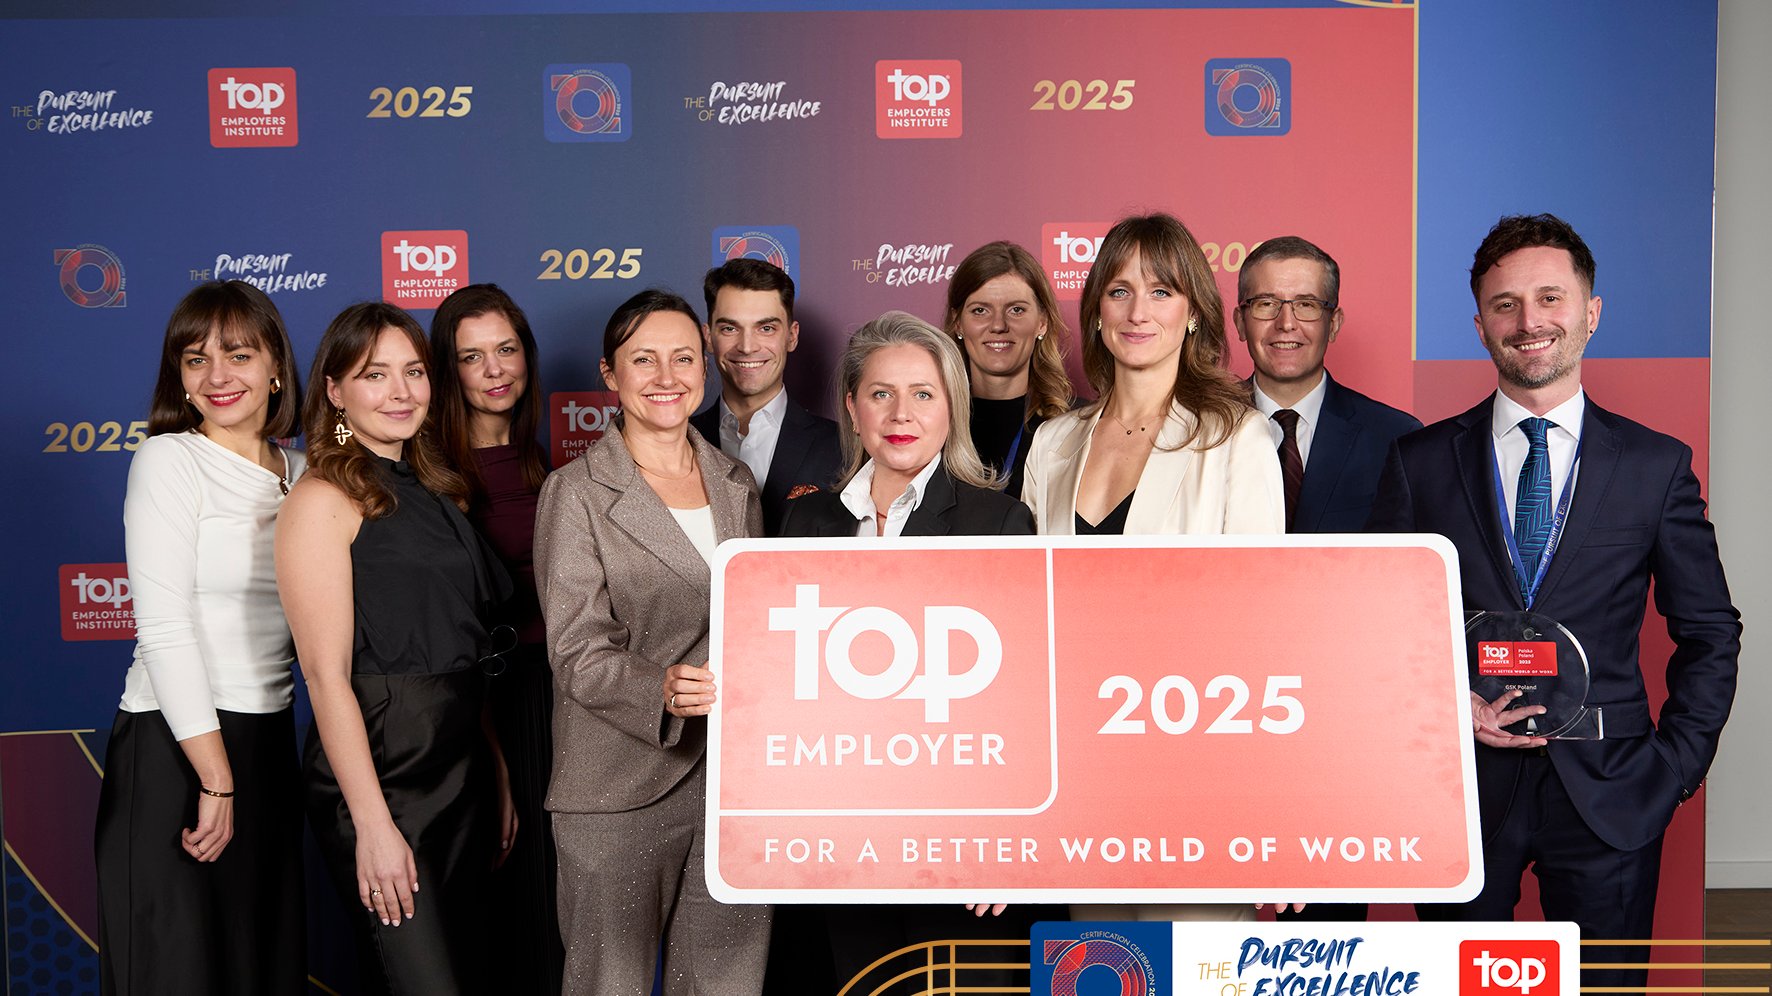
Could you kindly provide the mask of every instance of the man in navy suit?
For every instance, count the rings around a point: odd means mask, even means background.
[[[1485,863],[1484,890],[1470,904],[1418,907],[1422,919],[1511,920],[1524,868],[1534,869],[1546,919],[1576,921],[1585,939],[1648,939],[1651,935],[1663,834],[1677,805],[1697,791],[1712,761],[1735,691],[1740,629],[1686,444],[1598,407],[1581,389],[1581,358],[1601,316],[1592,252],[1570,226],[1551,215],[1503,218],[1482,241],[1470,270],[1477,330],[1497,369],[1499,391],[1468,411],[1399,440],[1387,460],[1371,522],[1373,530],[1442,533],[1457,547],[1466,610],[1529,610],[1563,624],[1586,651],[1591,678],[1587,703],[1602,712],[1603,740],[1547,740],[1503,729],[1544,709],[1510,707],[1512,692],[1488,703],[1473,694],[1472,717]],[[1666,665],[1667,701],[1652,720],[1637,644],[1652,581],[1655,603],[1676,648]],[[1646,969],[1583,971],[1582,986],[1643,987]],[[1648,947],[1606,948],[1605,962],[1646,963]]]
[[[1266,240],[1249,255],[1238,275],[1238,305],[1232,314],[1239,338],[1246,343],[1255,371],[1251,382],[1254,406],[1267,418],[1285,475],[1288,533],[1359,532],[1365,525],[1386,454],[1394,438],[1422,427],[1418,419],[1337,383],[1325,370],[1326,351],[1341,329],[1345,313],[1338,305],[1340,270],[1334,259],[1311,242],[1293,235]]]
[[[787,358],[797,345],[800,326],[793,320],[794,282],[782,269],[761,260],[740,257],[708,271],[703,284],[709,322],[703,327],[704,339],[721,373],[721,392],[715,404],[691,419],[692,426],[729,456],[749,466],[760,490],[766,536],[778,536],[790,490],[803,484],[829,490],[842,460],[834,421],[814,415],[788,398],[783,381]]]
[[[1298,236],[1283,236],[1262,242],[1248,257],[1238,274],[1238,304],[1232,318],[1256,368],[1251,383],[1253,405],[1268,421],[1281,462],[1286,492],[1288,533],[1358,532],[1365,527],[1385,458],[1394,439],[1422,427],[1418,419],[1337,383],[1324,368],[1328,346],[1339,334],[1345,315],[1339,306],[1340,266],[1323,249]],[[1368,914],[1367,904],[1318,903],[1297,914],[1281,908],[1280,919],[1363,922]]]

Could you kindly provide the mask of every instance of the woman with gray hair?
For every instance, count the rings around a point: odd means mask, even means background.
[[[950,338],[926,322],[904,312],[890,311],[860,327],[852,336],[838,367],[838,389],[843,406],[838,416],[845,463],[839,491],[806,493],[789,502],[783,528],[783,536],[1026,535],[1035,532],[1028,508],[1000,492],[1001,482],[983,463],[972,443],[969,425],[970,400],[964,359]]]
[[[788,537],[878,537],[953,535],[1032,535],[1035,529],[1029,508],[1001,492],[1002,480],[983,464],[973,444],[969,424],[970,400],[965,360],[951,337],[913,315],[893,310],[862,326],[851,338],[838,366],[839,424],[845,462],[838,492],[812,491],[789,500],[781,534]],[[872,904],[830,907],[825,913],[837,986],[842,986],[885,955],[924,942],[957,938],[1025,937],[1035,919],[1063,918],[1022,906],[1004,920],[977,920],[987,912],[1002,913],[1003,906],[892,906]],[[987,961],[1002,962],[1026,957],[1022,951],[972,950]],[[1027,984],[1026,978],[992,980],[969,970],[969,984]],[[887,962],[892,975],[909,963]],[[908,982],[882,992],[910,991]]]

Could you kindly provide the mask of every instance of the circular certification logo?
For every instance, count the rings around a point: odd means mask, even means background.
[[[1227,122],[1239,128],[1251,129],[1272,127],[1277,124],[1280,113],[1280,82],[1262,66],[1245,64],[1215,75],[1217,84],[1216,96],[1217,108]]]
[[[752,230],[733,237],[722,238],[721,243],[727,260],[746,258],[763,260],[789,273],[789,252],[786,246],[770,233]]]
[[[1149,976],[1143,954],[1120,940],[1098,936],[1079,942],[1063,952],[1053,969],[1051,992],[1081,993],[1084,973],[1089,972],[1088,991],[1113,993],[1117,996],[1144,996],[1148,991]],[[1096,976],[1105,976],[1109,985],[1104,989],[1099,984]],[[1117,980],[1117,990],[1112,987]]]
[[[621,96],[616,84],[605,74],[596,70],[578,70],[557,84],[555,99],[555,109],[562,123],[572,131],[582,134],[599,134],[619,132],[621,128]]]
[[[55,250],[55,262],[60,265],[59,278],[62,291],[69,300],[83,308],[121,307],[125,306],[124,273],[120,260],[103,246],[87,244],[74,249]],[[83,286],[83,279],[90,281],[89,269],[97,271],[97,286],[91,289]]]

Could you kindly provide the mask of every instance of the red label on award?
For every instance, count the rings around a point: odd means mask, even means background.
[[[1478,644],[1478,674],[1489,676],[1540,677],[1557,676],[1556,643],[1545,641],[1485,641]]]
[[[1438,537],[1255,537],[1091,538],[744,540],[722,544],[715,566],[710,651],[722,692],[709,726],[707,875],[714,895],[726,902],[1271,901],[1279,894],[1310,901],[1456,901],[1474,895],[1481,881],[1461,609],[1451,546]],[[1401,750],[1370,751],[1375,715]],[[1267,592],[1287,592],[1285,625],[1277,625]],[[1383,606],[1384,653],[1373,653],[1373,616]]]

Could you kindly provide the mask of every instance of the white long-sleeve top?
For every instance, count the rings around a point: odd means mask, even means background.
[[[292,703],[294,647],[277,592],[273,555],[274,524],[284,495],[279,476],[196,432],[153,435],[141,445],[130,464],[124,508],[126,557],[138,637],[120,708],[130,712],[162,711],[175,739],[183,740],[220,728],[216,710],[257,714],[277,712]],[[283,450],[291,485],[306,466],[300,451]]]

